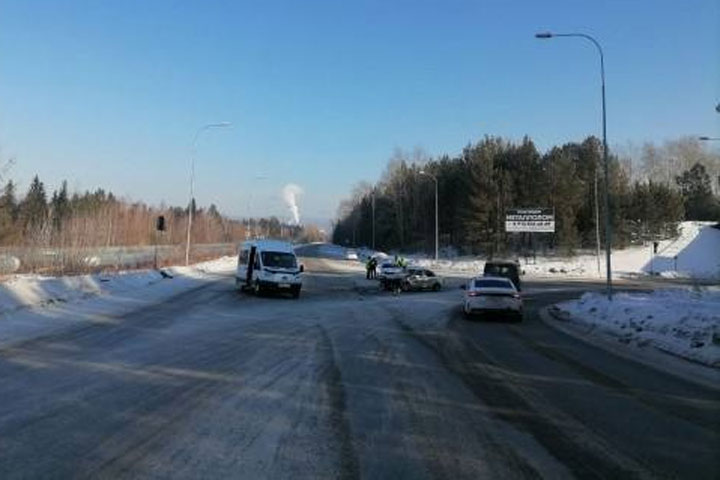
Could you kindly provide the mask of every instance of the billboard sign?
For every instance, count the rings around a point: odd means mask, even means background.
[[[521,208],[517,209],[507,209],[506,212],[505,226],[506,232],[535,232],[554,233],[555,227],[554,210],[551,208]]]

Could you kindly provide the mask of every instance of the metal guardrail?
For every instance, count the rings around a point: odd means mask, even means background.
[[[0,247],[0,273],[12,273],[20,271],[55,270],[66,265],[73,265],[76,269],[119,268],[136,268],[140,266],[153,265],[157,257],[158,264],[166,264],[170,262],[182,263],[184,259],[184,245],[150,245],[148,246],[124,246],[102,247],[67,248],[23,247]],[[220,243],[216,244],[197,244],[192,246],[192,257],[202,259],[214,256],[231,255],[235,253],[237,246],[233,243]]]

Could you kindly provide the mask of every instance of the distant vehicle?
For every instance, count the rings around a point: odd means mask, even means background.
[[[401,267],[391,261],[387,261],[380,264],[377,273],[377,277],[379,280],[388,279],[396,279],[402,276],[403,278],[405,275],[405,270]]]
[[[514,261],[494,260],[490,260],[485,263],[483,276],[502,277],[507,278],[511,280],[518,291],[521,291],[521,285],[520,276],[522,272],[519,264]]]
[[[430,270],[416,267],[408,267],[406,271],[406,276],[403,283],[402,288],[407,291],[412,290],[428,290],[439,291],[443,285],[442,279]]]
[[[258,295],[271,291],[291,293],[294,298],[299,298],[302,285],[302,274],[305,268],[298,263],[292,244],[287,242],[272,240],[257,240],[243,243],[240,248],[236,273],[236,285],[238,289],[252,291]]]
[[[357,251],[357,255],[359,260],[363,262],[367,262],[370,258],[374,257],[379,261],[388,257],[386,253],[374,250],[367,247],[360,247]]]
[[[356,251],[352,249],[347,249],[345,253],[345,260],[357,260],[359,259],[358,255]]]
[[[356,251],[359,260],[364,262],[368,260],[372,254],[371,250],[366,247],[359,247]]]
[[[392,291],[397,294],[403,287],[403,283],[408,275],[406,269],[393,262],[388,261],[381,264],[377,272],[377,279],[379,280],[380,284],[383,289]]]
[[[523,311],[523,302],[520,293],[510,279],[503,277],[499,277],[483,276],[474,278],[469,281],[467,285],[461,286],[465,291],[463,302],[463,310],[466,316],[479,313],[489,313],[508,314],[518,321],[522,321]]]

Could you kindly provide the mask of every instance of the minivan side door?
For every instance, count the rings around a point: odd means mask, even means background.
[[[258,268],[259,263],[257,251],[257,247],[253,245],[250,249],[248,258],[247,269],[246,283],[248,286],[252,285],[255,270]]]
[[[238,261],[237,272],[236,277],[245,283],[247,279],[247,274],[249,253],[249,249],[241,249],[238,256]]]

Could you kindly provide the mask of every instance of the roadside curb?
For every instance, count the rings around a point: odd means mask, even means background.
[[[550,327],[585,343],[602,349],[612,354],[675,377],[679,379],[711,390],[720,391],[720,372],[716,369],[653,348],[637,349],[631,349],[624,345],[619,344],[610,336],[598,331],[593,327],[584,326],[579,323],[572,322],[571,315],[561,310],[555,305],[550,305],[539,310],[539,316],[543,323]]]

